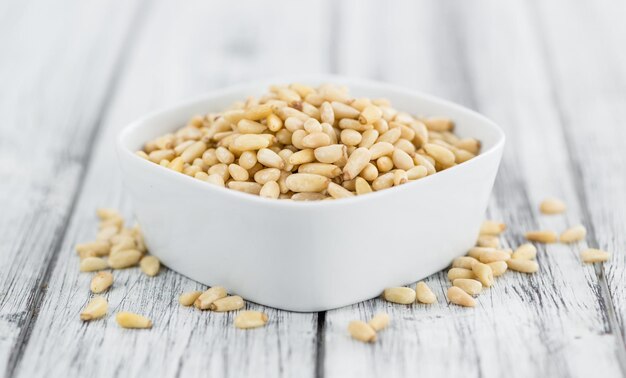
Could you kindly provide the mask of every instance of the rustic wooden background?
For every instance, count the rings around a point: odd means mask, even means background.
[[[0,372],[8,377],[247,376],[346,377],[350,376],[585,377],[617,377],[626,375],[626,168],[623,143],[626,138],[626,2],[605,0],[586,2],[526,0],[317,1],[164,1],[0,0]],[[112,312],[122,309],[144,313],[155,321],[151,331],[120,330],[112,317],[86,324],[79,321],[78,314],[89,298],[89,274],[79,274],[73,244],[94,238],[96,206],[120,207],[130,218],[132,209],[122,187],[112,140],[123,126],[144,113],[214,88],[273,75],[313,72],[337,73],[386,81],[436,94],[480,111],[500,123],[508,135],[508,144],[487,215],[510,225],[503,242],[511,247],[522,243],[522,231],[542,227],[559,230],[581,221],[590,230],[585,244],[539,246],[540,273],[530,276],[510,272],[479,298],[475,310],[448,305],[443,298],[448,284],[443,272],[427,279],[439,297],[438,305],[404,307],[376,299],[324,313],[291,313],[265,308],[272,320],[266,328],[243,333],[231,326],[232,314],[199,313],[176,305],[179,292],[203,287],[169,270],[152,279],[131,270],[116,272],[116,285],[107,295]],[[345,330],[349,319],[365,319],[381,309],[391,314],[393,323],[373,346],[352,341]],[[570,206],[566,216],[539,216],[536,204],[548,194],[563,198]],[[613,258],[603,266],[582,265],[577,252],[587,245],[613,251]]]

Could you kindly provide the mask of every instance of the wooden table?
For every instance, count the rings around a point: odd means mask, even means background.
[[[548,1],[391,1],[263,1],[23,1],[0,1],[0,363],[0,373],[20,377],[116,376],[343,377],[355,376],[614,377],[626,375],[626,256],[626,167],[623,148],[626,137],[626,2],[602,0],[592,2]],[[74,244],[94,238],[97,223],[93,210],[100,206],[119,207],[130,219],[132,211],[122,185],[113,146],[116,134],[124,125],[146,112],[228,84],[280,74],[326,72],[378,79],[425,91],[456,101],[491,117],[504,127],[509,140],[487,215],[510,225],[502,242],[512,248],[522,243],[524,230],[546,228],[559,231],[581,222],[589,231],[586,242],[570,246],[559,244],[539,246],[540,273],[531,276],[510,272],[479,298],[475,309],[446,304],[447,278],[443,272],[426,279],[440,299],[434,306],[399,306],[376,299],[322,313],[291,313],[249,304],[250,308],[262,308],[272,319],[266,328],[245,332],[232,327],[232,314],[201,313],[176,305],[179,292],[204,287],[168,269],[150,279],[135,270],[115,271],[115,286],[107,295],[111,314],[122,309],[144,313],[156,323],[152,331],[119,329],[112,317],[89,323],[80,322],[77,315],[89,299],[90,274],[79,274]],[[390,313],[393,323],[373,346],[351,340],[345,330],[350,319],[367,319],[380,310]],[[539,201],[550,194],[564,199],[570,208],[564,216],[543,216],[536,211]],[[588,245],[613,252],[611,260],[603,265],[583,265],[577,254]]]

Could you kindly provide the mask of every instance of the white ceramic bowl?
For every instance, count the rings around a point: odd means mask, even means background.
[[[119,136],[118,149],[124,180],[130,194],[137,219],[143,230],[149,251],[170,268],[206,285],[221,285],[251,301],[277,308],[296,311],[320,311],[351,304],[379,295],[384,288],[412,283],[444,268],[456,257],[465,253],[475,242],[501,158],[505,137],[501,130],[490,120],[461,106],[417,92],[385,84],[333,76],[280,78],[217,91],[133,122]],[[247,96],[264,93],[269,84],[295,82],[314,84],[330,82],[348,86],[355,97],[385,97],[391,100],[395,108],[415,114],[448,116],[455,120],[458,135],[475,137],[482,141],[482,153],[475,158],[437,174],[393,188],[363,196],[333,201],[305,202],[266,199],[211,185],[146,161],[134,154],[147,140],[174,130],[186,123],[191,116],[220,110]]]

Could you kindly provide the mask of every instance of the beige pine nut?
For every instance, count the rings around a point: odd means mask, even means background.
[[[474,274],[476,279],[482,283],[486,287],[490,287],[493,283],[493,272],[489,266],[483,263],[477,262],[472,267],[472,271]]]
[[[370,159],[375,160],[383,156],[389,155],[392,154],[395,148],[392,143],[384,142],[377,142],[369,148],[371,155]]]
[[[431,118],[423,119],[422,121],[430,131],[438,131],[436,132],[451,131],[454,127],[453,121],[448,118],[436,117],[429,117]]]
[[[224,180],[222,175],[214,173],[209,175],[208,176],[205,181],[209,183],[217,186],[224,187],[225,185]]]
[[[471,270],[473,265],[474,264],[478,262],[479,261],[475,258],[467,256],[460,256],[462,257],[457,257],[454,261],[453,259],[452,267],[455,268],[461,268]]]
[[[555,232],[547,230],[539,230],[537,231],[532,231],[526,232],[525,236],[527,240],[542,243],[553,243],[557,241],[557,236]]]
[[[308,193],[305,192],[301,193],[296,193],[294,194],[289,198],[295,201],[312,201],[323,200],[329,198],[333,199],[331,198],[333,197],[328,197],[325,195],[321,193]]]
[[[389,172],[392,168],[393,170],[393,162],[391,158],[387,156],[384,156],[377,159],[376,164],[377,169],[382,173],[384,173]]]
[[[280,193],[280,188],[277,182],[275,181],[269,181],[264,184],[263,185],[260,192],[260,196],[266,198],[276,199],[279,197]]]
[[[267,322],[268,318],[267,314],[257,311],[242,311],[234,318],[234,327],[241,329],[248,329],[260,327],[264,326]]]
[[[473,297],[460,288],[455,286],[453,286],[448,289],[447,295],[448,299],[451,303],[466,307],[474,307],[476,303]]]
[[[350,129],[345,129],[340,132],[341,138],[341,142],[344,144],[348,146],[356,146],[360,143],[362,139],[362,135],[358,131]]]
[[[266,125],[269,130],[273,132],[277,132],[279,130],[283,127],[283,122],[281,118],[274,114],[269,114],[266,119]]]
[[[359,116],[359,121],[363,124],[371,124],[375,122],[381,118],[382,116],[382,111],[378,107],[373,105],[369,105],[364,108]]]
[[[370,129],[372,130],[367,130],[362,133],[361,139],[358,145],[358,147],[370,148],[371,147],[375,144],[379,136],[379,132],[374,129]]]
[[[467,138],[465,139],[461,139],[454,143],[455,147],[466,150],[467,151],[475,155],[479,153],[481,144],[478,140],[471,138]]]
[[[436,161],[444,166],[450,166],[455,163],[455,157],[453,153],[445,147],[432,143],[426,143],[423,147],[427,154],[435,159]]]
[[[159,150],[153,151],[148,154],[149,160],[157,164],[158,164],[163,160],[170,160],[174,158],[175,154],[174,150],[169,149],[167,150]]]
[[[288,145],[291,144],[292,137],[292,133],[288,130],[283,128],[276,132],[276,138],[278,142],[284,145]]]
[[[181,157],[177,157],[171,161],[168,165],[167,168],[171,169],[177,172],[182,172],[184,167],[184,163]]]
[[[407,176],[408,180],[416,180],[427,176],[429,174],[428,173],[427,169],[423,166],[414,166],[414,167],[408,170],[407,172]]]
[[[116,322],[123,328],[136,329],[140,329],[151,328],[153,324],[151,320],[141,315],[129,312],[120,312],[116,314]]]
[[[310,173],[324,176],[330,178],[334,178],[342,174],[342,170],[335,165],[331,164],[321,163],[307,163],[299,166],[298,173]]]
[[[364,125],[359,122],[359,121],[352,119],[344,118],[339,121],[338,125],[340,129],[350,129],[362,132],[373,128],[371,125]]]
[[[317,160],[322,163],[327,163],[331,164],[337,162],[343,157],[347,155],[347,151],[346,146],[339,144],[332,145],[316,148],[314,151],[314,155]]]
[[[242,134],[260,134],[266,131],[267,127],[261,123],[245,119],[243,119],[238,122],[237,127],[238,132]]]
[[[544,214],[559,214],[565,212],[567,208],[565,204],[562,200],[555,198],[548,198],[541,202],[540,207],[540,211]]]
[[[435,303],[437,299],[435,295],[425,282],[421,281],[416,284],[415,293],[416,291],[416,298],[418,302],[425,304],[430,304]]]
[[[477,246],[482,247],[495,248],[499,248],[500,246],[500,242],[498,237],[497,236],[489,235],[480,235],[478,239],[477,240]]]
[[[408,182],[408,178],[406,172],[406,171],[399,169],[393,171],[393,182],[394,186],[397,186],[405,183]]]
[[[93,293],[98,294],[103,292],[107,290],[113,283],[113,275],[109,272],[97,272],[92,279],[90,285],[90,289]]]
[[[232,152],[225,148],[220,146],[216,150],[216,156],[219,162],[225,164],[229,164],[233,163],[235,158]]]
[[[492,262],[487,264],[491,269],[494,277],[496,277],[500,276],[506,272],[508,268],[507,262],[508,260],[506,261],[500,261]]]
[[[375,180],[378,176],[378,170],[374,164],[370,163],[368,163],[364,168],[359,175],[364,179],[367,181],[371,181]]]
[[[578,241],[580,241],[584,239],[586,235],[586,228],[582,225],[576,225],[564,231],[560,236],[560,241],[563,243],[572,243]]]
[[[209,176],[214,175],[212,174],[217,174],[221,176],[224,182],[229,179],[230,175],[228,169],[228,165],[221,163],[219,163],[209,168],[208,172]]]
[[[482,284],[480,281],[473,279],[464,279],[455,279],[452,285],[460,288],[467,293],[471,295],[479,295],[482,291]]]
[[[202,293],[201,291],[194,291],[190,292],[186,292],[180,295],[179,298],[179,303],[183,306],[192,306],[196,300]]]
[[[360,112],[356,109],[350,106],[340,102],[334,101],[331,104],[334,114],[335,118],[340,119],[348,118],[351,119],[355,119],[359,118]]]
[[[512,254],[511,258],[516,259],[533,260],[535,259],[537,254],[537,250],[535,246],[533,244],[529,243],[525,243],[517,248]]]
[[[108,269],[108,264],[104,259],[97,257],[86,257],[80,261],[80,272],[90,272]]]
[[[416,165],[423,166],[427,169],[428,175],[430,175],[436,173],[436,170],[432,162],[425,156],[421,155],[417,152],[413,157],[416,164]]]
[[[344,180],[351,180],[355,178],[365,167],[369,163],[371,156],[370,151],[366,148],[356,148],[349,157],[346,164],[343,169],[343,176]]]
[[[254,194],[256,195],[260,194],[262,186],[255,182],[249,182],[230,181],[228,184],[228,188],[242,192],[250,194]]]
[[[372,101],[368,98],[358,98],[353,100],[350,104],[353,107],[358,110],[362,112],[367,106],[371,106],[372,105]]]
[[[156,276],[160,269],[160,262],[158,258],[154,256],[144,256],[140,261],[140,268],[143,273],[149,276]]]
[[[373,192],[372,191],[372,189],[369,184],[365,179],[361,177],[357,177],[355,183],[355,188],[357,195],[361,195],[369,193]]]
[[[329,102],[323,102],[320,108],[320,117],[322,122],[327,123],[333,125],[335,120],[334,112],[333,108]]]
[[[95,296],[87,305],[80,314],[80,319],[84,321],[88,321],[104,317],[108,310],[108,302],[104,297],[100,296]]]
[[[258,171],[254,174],[254,180],[258,183],[262,185],[268,182],[273,181],[278,181],[282,172],[276,168],[266,168]]]
[[[354,193],[337,184],[330,182],[328,185],[327,190],[329,195],[336,199],[343,198],[354,197]]]
[[[511,259],[506,261],[509,269],[519,272],[526,273],[534,273],[538,271],[539,267],[537,262],[533,260]]]
[[[85,243],[81,243],[76,245],[76,250],[78,254],[89,252],[93,252],[94,256],[104,256],[109,254],[111,247],[109,241],[100,240],[102,241],[97,241]]]
[[[392,154],[392,160],[395,166],[400,169],[407,171],[415,166],[412,158],[404,151],[396,148]]]
[[[385,289],[383,293],[383,297],[386,301],[394,303],[403,304],[410,304],[415,302],[416,297],[416,293],[413,289],[406,287],[394,287]]]
[[[458,268],[452,268],[448,271],[447,276],[450,281],[454,281],[455,279],[462,278],[470,279],[475,278],[475,274],[472,269]]]
[[[325,189],[326,189],[330,181],[331,180],[327,177],[315,174],[305,173],[298,173],[290,175],[286,179],[286,184],[289,189],[294,192],[320,192]]]
[[[234,180],[239,181],[247,181],[249,178],[249,174],[247,170],[238,165],[233,163],[228,166],[228,170],[230,175]]]
[[[227,293],[225,288],[219,286],[215,286],[210,288],[201,294],[194,302],[194,306],[199,309],[204,310],[209,309],[210,305],[215,301],[222,298],[226,297]]]
[[[605,262],[610,259],[610,253],[602,250],[598,249],[589,248],[582,251],[580,254],[582,261],[586,263],[594,263]]]
[[[479,258],[480,262],[487,264],[492,262],[501,261],[505,261],[511,258],[511,253],[510,255],[507,251],[501,250],[496,250],[494,251],[481,254]]]
[[[375,179],[372,183],[372,188],[376,191],[392,187],[394,183],[394,174],[390,172],[391,173],[386,173],[382,175]]]
[[[233,142],[231,146],[235,149],[239,151],[244,151],[259,150],[268,147],[270,144],[270,140],[262,135],[256,134],[246,134],[238,136]]]
[[[389,315],[385,313],[377,313],[368,323],[369,326],[376,331],[379,331],[385,328],[389,325],[390,319]]]
[[[482,223],[480,230],[480,234],[493,235],[499,235],[506,229],[506,225],[504,223],[496,221],[491,220],[487,220]]]
[[[265,104],[261,104],[263,105],[258,105],[251,107],[245,110],[244,117],[245,119],[257,121],[268,117],[272,115],[272,106]]]
[[[216,152],[216,149],[212,148],[209,148],[203,153],[202,158],[203,162],[208,166],[211,166],[216,164],[219,163]]]
[[[308,133],[312,133],[323,132],[323,129],[319,121],[313,118],[310,118],[303,124],[304,130],[308,132]]]
[[[111,268],[116,269],[121,269],[130,267],[134,266],[138,264],[142,256],[140,251],[132,249],[127,250],[123,250],[109,256],[108,263]]]
[[[314,150],[310,149],[306,149],[293,153],[289,158],[289,160],[290,164],[294,165],[298,165],[313,162],[315,161]]]
[[[377,140],[378,143],[388,143],[392,144],[397,142],[400,139],[402,131],[399,127],[395,127],[397,128],[391,128],[386,132],[379,136]]]
[[[201,168],[198,166],[191,165],[189,166],[188,166],[183,169],[183,173],[186,175],[194,177],[196,173],[200,173],[201,172]]]
[[[401,139],[394,143],[394,147],[397,149],[400,149],[407,153],[409,156],[413,156],[415,154],[416,150],[415,146],[409,140],[405,139]],[[414,165],[414,161],[412,157],[412,162]]]
[[[376,131],[380,134],[387,132],[389,129],[388,122],[384,119],[382,118],[378,120],[373,122],[373,126]]]
[[[262,148],[257,153],[257,161],[267,167],[280,169],[284,169],[285,164],[282,158],[275,152],[266,148]]]
[[[252,168],[257,162],[257,154],[253,151],[243,151],[238,160],[238,165],[247,170]]]
[[[366,323],[362,321],[358,320],[354,320],[349,323],[348,328],[348,332],[350,333],[351,337],[359,341],[364,342],[372,342],[376,341],[376,332],[373,327]]]
[[[198,141],[193,143],[183,151],[180,157],[186,163],[191,163],[195,159],[201,157],[203,153],[207,150],[207,146],[203,141]]]
[[[305,148],[313,148],[313,149],[330,145],[331,141],[329,136],[325,133],[320,131],[321,132],[315,132],[305,136],[302,140],[302,146]]]
[[[468,256],[472,257],[478,260],[479,260],[481,255],[484,253],[488,253],[493,252],[497,249],[494,248],[486,247],[472,247],[468,252]]]
[[[217,312],[221,312],[234,311],[243,308],[245,304],[243,298],[239,296],[228,296],[223,298],[218,299],[209,305],[209,310]]]

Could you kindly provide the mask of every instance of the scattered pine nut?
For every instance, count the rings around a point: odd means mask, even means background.
[[[248,329],[260,327],[264,326],[268,322],[268,318],[267,314],[257,311],[242,311],[234,318],[234,324],[236,328],[243,329]]]
[[[116,320],[118,324],[123,328],[141,329],[146,328],[152,328],[152,321],[149,319],[141,315],[129,312],[120,312],[116,314]]]
[[[108,255],[111,247],[110,243],[107,241],[92,241],[94,242],[82,243],[76,245],[76,250],[79,255],[89,252],[93,252],[93,256],[104,256]]]
[[[122,269],[131,267],[137,265],[141,259],[142,255],[138,250],[131,249],[129,250],[124,250],[110,255],[108,261],[109,266],[114,269]]]
[[[506,225],[504,223],[496,221],[491,220],[487,220],[482,223],[480,230],[480,234],[491,235],[499,235],[506,229]]]
[[[484,287],[490,287],[493,283],[493,273],[491,267],[483,263],[478,262],[472,266],[472,270],[475,275],[476,279],[481,282]]]
[[[489,253],[494,252],[497,250],[495,248],[487,247],[472,247],[468,252],[468,256],[478,260],[484,252],[485,253]]]
[[[452,264],[453,269],[454,268],[461,268],[471,270],[472,267],[474,263],[479,262],[476,258],[468,256],[460,256],[455,259]]]
[[[580,253],[582,261],[586,263],[593,263],[604,262],[608,261],[610,257],[610,253],[602,250],[598,249],[589,248],[584,250]]]
[[[191,292],[186,292],[180,295],[179,298],[179,303],[184,306],[189,306],[193,305],[196,300],[202,293],[201,291],[193,291]]]
[[[480,262],[487,264],[490,263],[498,261],[504,261],[508,260],[511,256],[512,255],[505,250],[497,250],[490,252],[482,253],[479,258]]]
[[[535,260],[537,254],[537,250],[535,246],[533,244],[529,243],[525,243],[517,248],[513,253],[511,257],[513,259]]]
[[[539,230],[537,231],[532,231],[526,232],[525,236],[527,240],[542,243],[553,243],[557,241],[557,236],[555,232],[547,230]]]
[[[416,297],[416,293],[413,289],[405,287],[394,287],[392,288],[385,289],[383,293],[383,297],[386,301],[394,303],[403,304],[411,304],[415,302]]]
[[[502,275],[507,271],[508,267],[507,262],[505,261],[495,261],[497,262],[492,262],[487,264],[491,269],[494,277],[497,277]]]
[[[493,248],[499,248],[500,246],[500,242],[498,237],[493,235],[480,235],[477,241],[476,245],[480,247]]]
[[[239,296],[228,296],[223,298],[218,299],[209,305],[209,310],[219,312],[224,312],[238,310],[244,307],[245,304],[243,298]]]
[[[457,268],[453,268],[448,271],[448,275],[447,275],[449,280],[452,281],[459,278],[465,278],[470,279],[475,277],[475,273],[471,269]]]
[[[526,273],[534,273],[538,271],[539,267],[537,262],[533,260],[515,259],[511,259],[506,262],[509,269],[519,272]]]
[[[388,314],[384,313],[377,313],[368,323],[371,328],[378,332],[379,331],[387,327],[390,321],[390,318]]]
[[[225,288],[216,286],[210,288],[204,292],[195,300],[194,305],[197,309],[205,310],[209,309],[210,304],[219,299],[226,297],[227,293]]]
[[[376,341],[376,331],[368,324],[362,321],[358,320],[354,320],[349,323],[348,327],[348,331],[353,338],[360,341],[365,342],[372,342]]]
[[[586,228],[582,225],[576,225],[564,231],[560,236],[560,241],[563,243],[571,243],[583,240],[586,235]]]
[[[99,272],[94,275],[90,284],[90,289],[93,293],[98,294],[103,292],[107,290],[113,283],[113,276],[110,272],[106,272],[102,271],[104,272]]]
[[[97,257],[87,257],[80,261],[80,272],[90,272],[102,270],[109,268],[107,261],[101,258]]]
[[[80,319],[84,321],[88,321],[100,318],[106,315],[108,308],[108,302],[104,297],[100,296],[95,296],[88,304],[83,310],[80,315]]]
[[[152,277],[157,275],[160,269],[160,262],[158,258],[154,256],[144,256],[140,261],[140,268],[143,273],[147,275]]]
[[[464,279],[455,279],[452,285],[460,288],[467,293],[471,295],[477,295],[481,293],[483,287],[481,282],[474,279]]]
[[[424,304],[431,304],[437,301],[436,295],[432,291],[425,282],[421,281],[416,284],[416,289],[415,289],[417,301]]]
[[[555,198],[548,198],[541,202],[540,207],[540,211],[544,214],[549,214],[549,215],[562,213],[566,211],[566,206],[564,202],[559,199]]]
[[[448,299],[451,303],[466,307],[474,307],[476,303],[474,299],[462,289],[455,286],[453,286],[448,289],[447,295]]]

